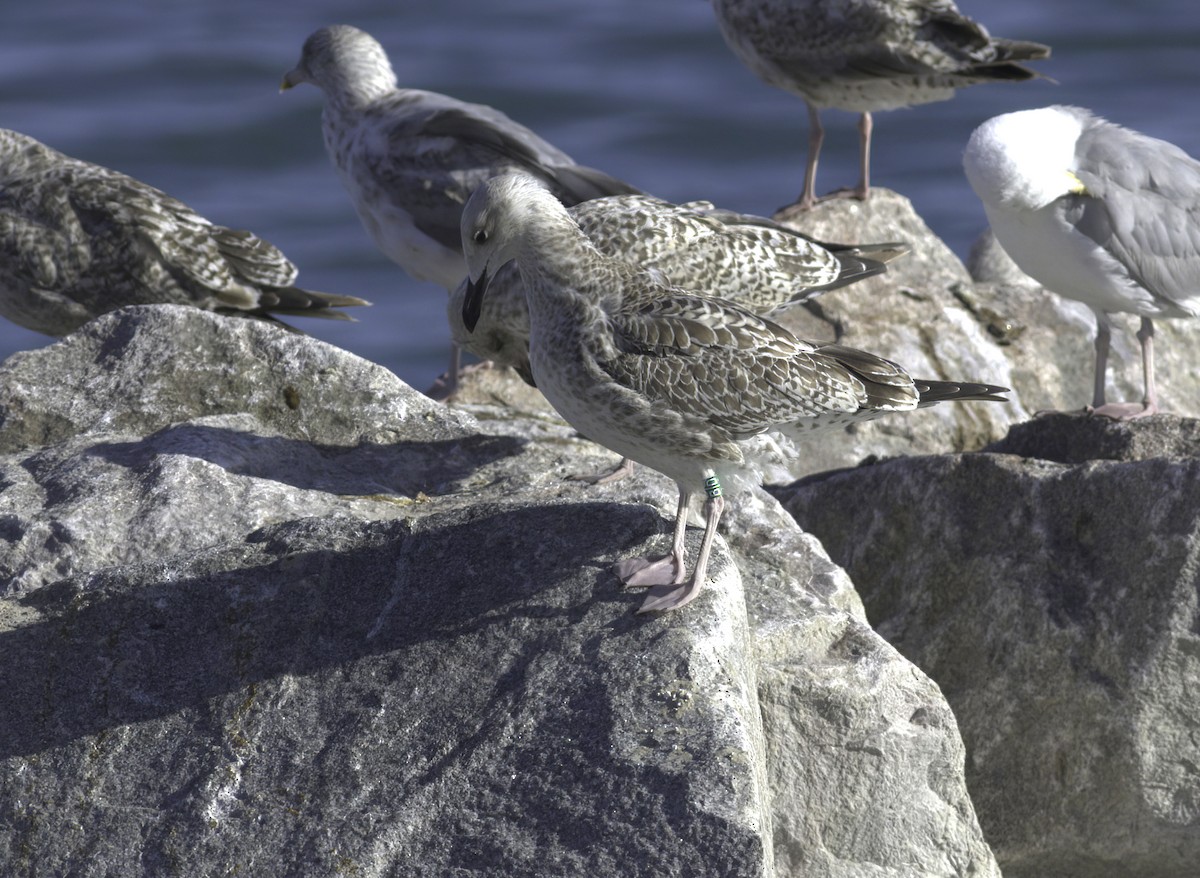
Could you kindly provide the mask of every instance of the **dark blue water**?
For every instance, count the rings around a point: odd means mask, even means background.
[[[706,0],[543,0],[403,2],[188,0],[76,0],[20,3],[0,1],[0,125],[30,134],[69,154],[119,169],[183,199],[214,222],[250,229],[282,248],[300,266],[302,286],[362,296],[376,303],[358,324],[296,321],[313,334],[383,364],[420,389],[445,366],[448,344],[442,290],[413,281],[374,250],[324,155],[319,129],[320,95],[309,86],[278,94],[279,78],[293,65],[306,34],[324,24],[342,21],[367,29],[388,49],[401,83],[497,106],[576,157],[671,200],[706,198],[738,210],[768,213],[793,199],[800,187],[806,135],[804,104],[762,84],[727,52]],[[1075,103],[1200,155],[1200,8],[1196,0],[961,0],[961,9],[986,23],[994,34],[1049,43],[1055,56],[1038,68],[1056,81],[973,87],[951,101],[877,116],[872,182],[907,194],[933,229],[962,257],[984,225],[983,212],[960,171],[961,150],[975,125],[996,113],[1053,103]],[[822,191],[856,181],[857,143],[854,116],[830,110],[818,187]],[[0,320],[0,357],[51,341]]]

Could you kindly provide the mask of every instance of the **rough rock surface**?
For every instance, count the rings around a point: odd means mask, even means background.
[[[1200,859],[1200,490],[1200,422],[1162,415],[1126,424],[1078,415],[1049,415],[1020,426],[985,453],[899,459],[806,479],[777,492],[805,531],[814,534],[849,573],[877,630],[939,683],[954,709],[968,749],[967,778],[981,824],[1006,876],[1155,876],[1194,876]]]
[[[936,686],[868,627],[849,579],[765,492],[733,501],[704,594],[685,611],[655,619],[632,614],[641,597],[622,593],[608,568],[615,559],[666,545],[674,486],[650,471],[598,489],[563,478],[609,465],[613,458],[546,413],[522,416],[481,400],[520,393],[496,373],[478,372],[477,402],[452,409],[428,401],[382,369],[319,342],[263,325],[169,306],[110,313],[54,346],[12,358],[0,369],[0,685],[0,873],[7,875],[564,875],[881,876],[998,874],[963,785],[963,749],[954,718]]]

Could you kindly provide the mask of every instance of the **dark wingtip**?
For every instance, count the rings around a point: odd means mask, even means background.
[[[920,405],[927,405],[945,401],[983,401],[1006,402],[1010,400],[1004,395],[1012,391],[1008,388],[983,383],[963,382],[955,382],[915,380],[920,397]]]

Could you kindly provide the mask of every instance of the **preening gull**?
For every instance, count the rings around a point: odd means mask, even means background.
[[[379,249],[416,279],[432,281],[451,291],[464,276],[459,224],[462,208],[472,191],[487,178],[515,169],[537,177],[567,206],[596,197],[640,191],[600,171],[576,164],[572,158],[500,111],[433,92],[397,87],[397,79],[383,47],[370,35],[349,25],[333,25],[317,30],[306,39],[298,64],[283,77],[283,90],[307,82],[321,89],[325,97],[322,124],[325,146],[363,224]],[[451,382],[457,367],[457,349],[451,363]]]
[[[961,14],[952,0],[712,0],[721,31],[734,54],[766,83],[801,96],[807,104],[810,125],[809,152],[799,207],[809,209],[815,202],[815,175],[824,133],[818,112],[829,107],[860,113],[860,181],[855,189],[834,193],[864,199],[869,195],[872,112],[950,99],[959,87],[991,81],[1024,81],[1039,75],[1017,62],[1048,58],[1051,48],[1038,43],[992,38],[983,26]]]
[[[755,438],[773,429],[794,436],[950,399],[1002,400],[1003,387],[913,380],[897,364],[858,350],[802,341],[784,328],[728,300],[700,295],[666,284],[651,273],[600,253],[565,209],[537,180],[513,173],[488,181],[473,194],[462,215],[462,236],[470,280],[462,316],[469,330],[474,324],[491,278],[509,259],[515,259],[526,291],[530,318],[530,363],[537,385],[564,419],[588,438],[676,480],[679,493],[672,552],[663,559],[641,558],[618,563],[617,573],[627,585],[653,588],[639,611],[670,610],[690,602],[702,587],[725,492],[759,481]],[[684,542],[687,515],[692,495],[705,490],[705,530],[692,576],[686,574]]]
[[[620,195],[590,200],[570,208],[568,212],[599,252],[656,274],[662,281],[697,293],[729,299],[763,316],[806,302],[823,293],[884,272],[888,263],[909,251],[903,243],[848,245],[822,242],[769,219],[716,208],[709,202],[672,203],[646,195]],[[453,337],[460,347],[496,364],[513,367],[527,382],[533,383],[529,367],[529,318],[525,294],[516,265],[509,263],[489,279],[488,292],[472,332],[463,324],[462,311],[468,284],[465,278],[451,295],[447,313]]]
[[[1153,361],[1153,318],[1195,317],[1200,311],[1200,163],[1175,145],[1113,124],[1080,107],[1055,106],[995,116],[976,128],[963,155],[966,175],[984,207],[997,240],[1022,270],[1050,290],[1087,304],[1098,318],[1092,411],[1118,419],[1150,415],[1158,410]],[[1139,314],[1144,383],[1142,403],[1106,403],[1105,378],[1111,331],[1109,314],[1117,312]]]
[[[52,336],[66,335],[96,316],[132,304],[178,304],[269,319],[275,314],[351,319],[334,307],[370,304],[360,298],[308,291],[294,286],[298,270],[278,249],[249,232],[212,224],[183,203],[146,184],[114,170],[69,157],[24,134],[0,128],[0,314],[21,326]]]

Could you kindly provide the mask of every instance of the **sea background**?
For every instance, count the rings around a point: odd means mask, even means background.
[[[329,164],[320,138],[320,93],[307,85],[280,95],[277,87],[312,29],[341,21],[370,31],[388,50],[401,85],[433,90],[500,108],[576,158],[670,200],[709,199],[721,206],[765,215],[796,198],[801,182],[808,130],[801,100],[763,84],[737,61],[722,42],[708,0],[507,0],[243,2],[239,0],[0,0],[0,126],[21,131],[73,156],[118,169],[180,198],[215,223],[249,229],[280,247],[300,268],[300,286],[369,298],[356,323],[296,319],[296,326],[387,367],[420,390],[447,366],[449,345],[443,289],[411,279],[374,249]],[[924,219],[962,259],[987,222],[961,171],[961,153],[973,127],[994,114],[1055,103],[1075,103],[1200,156],[1200,4],[1193,0],[962,0],[959,7],[998,35],[1051,44],[1054,57],[1037,65],[1047,80],[971,87],[950,101],[876,115],[872,182],[908,196]],[[818,192],[857,181],[856,116],[828,110]],[[0,358],[54,341],[0,320]]]

